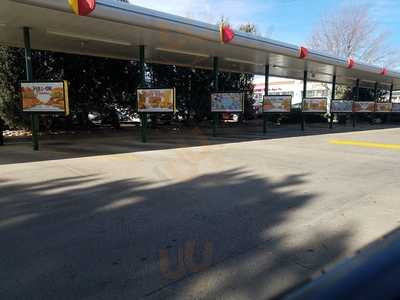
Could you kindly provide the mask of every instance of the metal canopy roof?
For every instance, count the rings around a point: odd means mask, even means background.
[[[310,50],[307,60],[298,59],[299,48],[298,46],[235,31],[235,38],[232,43],[223,45],[219,41],[219,26],[208,24],[132,5],[110,0],[97,0],[97,9],[88,17],[75,16],[71,11],[66,0],[0,0],[0,44],[19,47],[24,47],[22,27],[26,26],[32,29],[32,48],[37,49],[124,59],[139,59],[139,45],[146,45],[146,61],[150,63],[173,64],[195,68],[212,69],[212,56],[220,57],[220,70],[227,71],[251,73],[264,76],[266,63],[270,65],[270,75],[298,79],[303,79],[303,70],[309,70],[309,80],[331,83],[335,72],[337,76],[337,83],[354,86],[357,78],[361,79],[361,86],[372,88],[377,81],[383,88],[389,88],[393,82],[395,89],[400,89],[400,73],[389,70],[386,76],[381,75],[382,68],[359,63],[352,69],[347,69],[347,60]]]

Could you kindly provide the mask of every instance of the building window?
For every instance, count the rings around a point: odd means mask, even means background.
[[[292,97],[294,96],[294,92],[292,91],[282,91],[278,92],[269,92],[269,95],[274,96],[289,95],[293,96]]]
[[[307,98],[322,97],[328,97],[328,91],[326,90],[307,90]]]

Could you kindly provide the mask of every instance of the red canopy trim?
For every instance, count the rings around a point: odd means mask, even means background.
[[[299,58],[304,59],[306,59],[308,56],[309,50],[306,48],[302,46],[299,49]]]
[[[354,59],[350,58],[349,58],[347,62],[347,68],[352,69],[355,65],[356,64]]]
[[[222,44],[230,43],[234,38],[235,35],[233,30],[229,26],[222,24],[221,23],[220,30],[220,40]]]
[[[96,0],[68,0],[68,2],[71,8],[75,14],[82,16],[87,16],[93,12],[95,10],[96,6]]]

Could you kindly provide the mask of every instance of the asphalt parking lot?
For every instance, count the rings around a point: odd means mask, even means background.
[[[270,137],[252,134],[212,138],[196,129],[183,134],[153,134],[149,144],[143,145],[129,132],[83,137],[59,137],[43,140],[40,152],[33,153],[29,143],[12,143],[0,148],[0,299],[267,299],[315,274],[399,226],[400,203],[398,199],[400,168],[400,128],[381,128],[354,131],[350,129],[333,131],[313,129],[306,132],[270,133]]]

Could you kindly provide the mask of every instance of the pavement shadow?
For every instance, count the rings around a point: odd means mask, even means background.
[[[48,180],[34,186],[5,179],[0,182],[0,299],[266,299],[299,282],[342,256],[352,231],[351,226],[344,232],[326,232],[296,223],[296,214],[318,199],[318,195],[302,190],[302,184],[307,181],[307,174],[295,174],[279,181],[258,177],[240,169],[233,169],[228,171],[210,174],[179,182],[148,182],[138,177],[130,180],[104,181],[97,175],[70,177]]]

